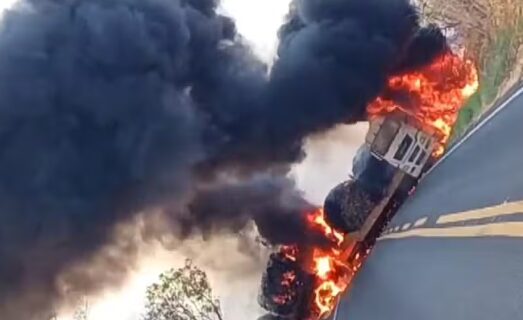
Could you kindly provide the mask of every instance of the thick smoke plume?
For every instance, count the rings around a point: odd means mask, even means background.
[[[0,319],[27,320],[42,317],[73,291],[90,290],[90,284],[103,277],[92,272],[77,273],[64,284],[58,276],[95,255],[114,239],[114,227],[138,213],[160,208],[179,224],[180,236],[219,229],[236,230],[253,218],[263,235],[272,243],[309,241],[300,213],[311,207],[285,178],[289,165],[303,158],[302,142],[308,135],[328,129],[339,123],[365,120],[365,106],[379,94],[390,75],[423,64],[446,47],[439,30],[419,28],[416,12],[406,0],[294,0],[287,22],[281,27],[278,59],[270,72],[253,54],[237,33],[233,20],[216,13],[217,0],[23,0],[5,15],[0,32]],[[123,266],[108,277],[126,274]],[[134,250],[121,250],[121,261]]]
[[[316,208],[304,200],[302,194],[296,191],[293,183],[288,178],[263,175],[265,176],[255,176],[246,181],[233,181],[212,186],[200,188],[188,206],[189,212],[184,221],[179,221],[177,225],[197,226],[207,234],[212,234],[213,229],[228,229],[234,232],[242,230],[249,221],[254,220],[261,236],[273,243],[320,243],[325,240],[320,234],[316,234],[307,229],[304,214],[311,212]]]

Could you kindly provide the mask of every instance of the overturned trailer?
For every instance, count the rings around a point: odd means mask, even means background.
[[[337,246],[336,260],[347,262],[346,266],[350,271],[349,279],[358,270],[386,223],[396,211],[397,207],[406,199],[422,175],[432,164],[434,160],[432,156],[438,138],[431,132],[421,127],[407,115],[400,113],[377,118],[371,120],[365,144],[361,147],[353,161],[353,170],[351,178],[334,188],[326,198],[323,209],[325,222],[330,226],[345,235],[343,242]],[[262,290],[259,301],[261,306],[272,314],[264,319],[314,320],[329,318],[329,312],[315,313],[313,309],[313,289],[318,280],[315,274],[309,268],[311,257],[307,256],[308,251],[287,253],[293,248],[287,247],[272,255],[262,281]]]

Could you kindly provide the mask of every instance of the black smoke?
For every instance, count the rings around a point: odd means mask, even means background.
[[[215,76],[212,80],[206,79],[206,88],[199,91],[198,99],[212,118],[213,128],[222,133],[219,137],[225,137],[209,165],[239,168],[261,168],[267,164],[295,162],[303,157],[302,143],[305,136],[327,130],[340,123],[352,123],[366,119],[366,107],[384,88],[386,80],[392,75],[420,67],[448,49],[442,32],[433,26],[420,27],[416,9],[404,0],[371,0],[367,1],[343,0],[294,0],[286,22],[280,29],[278,58],[270,71],[270,82],[262,84],[262,94],[255,90],[260,88],[260,84],[249,68],[242,65],[242,73],[235,69],[232,74],[230,65],[222,62],[230,58],[240,61],[245,59],[234,55],[225,57],[219,64],[224,68],[218,72],[210,72]],[[215,136],[216,132],[208,129],[208,136]]]
[[[405,0],[314,0],[293,1],[287,23],[281,27],[278,58],[271,70],[258,60],[238,34],[232,20],[216,13],[217,0],[22,0],[17,7],[5,15],[0,31],[0,318],[9,320],[32,319],[75,291],[88,290],[98,277],[92,273],[78,274],[65,285],[57,280],[65,271],[93,256],[114,239],[114,227],[151,208],[161,208],[180,224],[181,236],[219,229],[235,230],[252,218],[269,242],[304,241],[307,237],[300,214],[311,207],[285,178],[289,166],[304,157],[302,142],[308,136],[340,124],[365,120],[365,106],[382,91],[385,81],[390,75],[414,67],[407,62],[421,52],[424,59],[414,59],[416,65],[429,60],[441,50],[441,32],[420,28],[415,9]],[[126,274],[124,266],[113,274]]]
[[[228,230],[232,232],[240,232],[251,219],[255,222],[261,236],[273,243],[280,244],[321,244],[325,239],[320,234],[316,234],[307,228],[307,222],[303,214],[311,212],[316,208],[305,200],[292,181],[285,177],[269,175],[264,174],[251,177],[247,180],[222,182],[211,186],[205,186],[198,188],[196,195],[188,205],[188,214],[175,223],[184,226],[196,226],[206,234],[211,234],[215,231]]]

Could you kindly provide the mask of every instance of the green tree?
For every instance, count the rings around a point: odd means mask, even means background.
[[[191,260],[186,260],[185,266],[176,270],[172,269],[160,275],[159,282],[152,285],[147,289],[146,300],[146,312],[143,318],[145,320],[223,320],[219,300],[214,297],[206,273],[194,265]]]

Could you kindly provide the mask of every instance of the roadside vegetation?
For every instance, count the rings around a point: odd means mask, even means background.
[[[160,275],[160,281],[153,284],[147,289],[146,298],[146,314],[140,319],[145,320],[223,320],[222,312],[220,306],[220,301],[214,296],[206,272],[194,265],[191,260],[187,260],[184,267],[177,269],[172,269]]]
[[[427,22],[436,23],[444,28],[449,34],[452,43],[462,50],[464,55],[473,60],[477,65],[480,77],[480,87],[478,91],[462,109],[454,129],[453,140],[460,137],[470,127],[504,95],[521,82],[523,78],[523,0],[418,0],[423,15]]]
[[[158,281],[150,285],[146,290],[145,313],[138,318],[141,320],[224,320],[219,300],[215,297],[206,272],[201,269],[190,260],[186,260],[185,265],[177,269],[170,269],[160,275]],[[80,300],[71,320],[95,320],[90,315],[90,306],[88,300],[85,298]],[[61,320],[56,315],[52,315],[48,320]],[[117,314],[114,319],[119,319]]]

